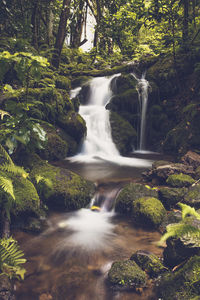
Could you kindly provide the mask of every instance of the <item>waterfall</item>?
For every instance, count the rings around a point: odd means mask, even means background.
[[[140,167],[151,167],[151,162],[147,160],[143,159],[130,158],[121,156],[114,143],[112,140],[111,129],[109,118],[109,111],[105,107],[109,101],[112,96],[112,92],[110,88],[110,84],[112,79],[117,76],[119,76],[122,74],[116,74],[110,77],[103,77],[93,78],[90,82],[90,89],[89,98],[86,105],[81,105],[79,111],[80,114],[86,122],[87,130],[87,135],[85,140],[82,146],[81,152],[77,155],[69,159],[73,162],[93,162],[108,161],[120,165],[124,165]],[[71,98],[75,96],[79,93],[80,89],[81,88],[77,88],[71,91]]]

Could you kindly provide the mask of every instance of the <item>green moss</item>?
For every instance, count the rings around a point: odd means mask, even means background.
[[[168,185],[172,186],[173,187],[183,187],[187,186],[185,187],[192,185],[195,181],[191,176],[180,173],[181,174],[174,174],[169,176],[166,181]]]
[[[44,176],[45,180],[40,181],[36,187],[41,198],[46,202],[48,206],[54,207],[57,209],[75,210],[86,206],[90,201],[92,195],[94,191],[94,184],[91,183],[85,180],[78,175],[68,170],[57,167],[52,166],[45,162],[41,162],[34,167],[30,175],[34,179],[36,175]]]
[[[60,89],[69,90],[71,89],[71,81],[67,77],[59,75],[60,76],[57,76],[55,81],[56,85],[56,88]]]
[[[153,198],[147,197],[142,197],[144,198],[140,198],[133,202],[133,207],[132,214],[133,220],[142,225],[149,225],[155,227],[159,226],[161,223],[166,214],[165,208],[164,207],[162,203],[157,199],[152,197]]]
[[[163,276],[160,282],[159,289],[159,296],[164,300],[169,300],[173,299],[180,300],[187,300],[192,299],[196,297],[199,297],[196,299],[199,299],[200,291],[200,256],[195,256],[191,258],[184,264],[184,266],[180,268],[179,268],[174,272],[173,273],[169,273]]]
[[[158,257],[152,253],[139,250],[131,256],[130,260],[134,260],[139,267],[144,271],[149,274],[150,277],[156,277],[167,270],[167,268],[163,265]]]
[[[137,80],[130,74],[122,74],[122,75],[118,77],[113,79],[113,90],[116,94],[120,94],[126,92],[126,91],[131,89],[135,89],[137,84]]]
[[[147,277],[145,273],[135,262],[130,260],[125,260],[127,261],[118,261],[113,263],[111,268],[109,272],[108,273],[108,279],[112,285],[123,288],[134,289],[139,287],[143,287],[146,285]]]
[[[126,111],[130,113],[135,114],[139,112],[139,107],[138,92],[134,89],[130,89],[128,90],[127,90],[121,94],[114,95],[110,100],[109,104],[107,106],[108,109],[121,113],[121,111]]]
[[[185,193],[186,195],[187,189],[185,188],[172,188],[164,187],[159,189],[159,198],[166,208],[170,208],[175,206],[176,204],[177,203],[183,200]]]
[[[117,198],[115,207],[116,211],[125,214],[130,214],[132,211],[132,203],[137,199],[141,197],[147,196],[152,197],[156,197],[159,195],[158,194],[155,190],[149,189],[144,185],[136,183],[131,183],[127,185],[120,191],[120,193]]]
[[[194,186],[189,188],[188,192],[185,194],[184,199],[184,203],[189,204],[187,205],[193,206],[199,208],[200,206],[200,184],[198,184]]]
[[[112,135],[113,140],[117,147],[120,153],[123,155],[127,154],[132,151],[133,148],[136,147],[137,139],[137,134],[135,130],[130,124],[130,123],[125,120],[116,113],[111,111],[110,116],[110,120]]]
[[[77,113],[73,111],[71,111],[66,115],[60,115],[58,118],[58,124],[59,124],[61,128],[63,128],[66,132],[68,134],[71,136],[79,143],[85,135],[86,133],[86,126],[85,122],[81,116]]]

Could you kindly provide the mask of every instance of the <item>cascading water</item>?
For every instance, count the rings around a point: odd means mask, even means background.
[[[90,95],[86,105],[81,105],[79,111],[81,115],[86,122],[87,130],[87,135],[82,147],[81,152],[77,155],[71,158],[71,162],[98,162],[101,160],[108,161],[116,164],[123,165],[135,166],[140,167],[151,167],[151,162],[145,159],[141,159],[122,157],[116,147],[112,140],[111,132],[111,128],[109,118],[109,111],[105,107],[109,101],[112,96],[112,92],[110,88],[110,84],[112,79],[117,76],[119,76],[122,74],[118,74],[110,77],[101,77],[95,78],[90,81]],[[79,93],[80,88],[71,91],[71,98]]]

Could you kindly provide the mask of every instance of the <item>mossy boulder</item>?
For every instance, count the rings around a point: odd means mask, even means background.
[[[166,214],[166,211],[162,203],[157,199],[153,197],[143,197],[138,199],[133,202],[132,217],[135,222],[141,225],[146,226],[158,227],[162,222]]]
[[[41,161],[35,165],[30,174],[31,178],[35,179],[38,175],[42,178],[40,182],[35,185],[41,198],[48,206],[53,207],[57,209],[64,209],[67,211],[79,209],[88,205],[94,192],[94,184],[85,180],[78,175],[66,169],[55,167],[43,161],[42,163]]]
[[[117,261],[112,264],[111,268],[108,273],[108,279],[111,284],[112,285],[117,288],[128,289],[134,289],[144,287],[146,286],[147,278],[146,274],[135,262],[130,260],[125,260],[127,261]]]
[[[135,77],[133,75],[129,74],[122,74],[122,75],[114,77],[111,82],[111,88],[114,94],[120,94],[126,92],[126,91],[131,89],[135,89],[137,85],[137,81]]]
[[[174,174],[169,176],[166,181],[167,184],[173,187],[187,187],[193,184],[194,182],[195,184],[195,180],[190,176],[182,173],[178,174]]]
[[[67,91],[71,89],[71,83],[70,79],[65,76],[58,75],[60,76],[56,76],[55,82],[56,86],[56,88],[61,89],[67,90]]]
[[[138,92],[134,89],[131,89],[127,90],[121,94],[117,94],[112,97],[106,107],[107,109],[121,113],[122,111],[126,111],[133,114],[138,114],[139,112],[139,107]]]
[[[138,266],[144,271],[152,278],[156,277],[167,270],[166,266],[165,268],[164,266],[158,257],[154,254],[146,251],[140,250],[139,250],[132,255],[130,259],[131,260],[135,261]]]
[[[186,193],[184,197],[184,201],[183,201],[184,203],[193,207],[200,208],[200,184],[197,184],[194,186],[189,187],[188,192]]]
[[[115,144],[119,151],[122,155],[125,155],[132,151],[133,148],[136,147],[137,139],[137,134],[135,130],[130,124],[130,123],[125,120],[116,113],[111,111],[110,116],[110,121],[112,137]]]
[[[164,300],[170,300],[174,299],[179,300],[199,299],[200,291],[200,256],[194,256],[187,261],[181,268],[178,268],[174,273],[170,272],[166,274],[161,278],[158,289],[158,295]]]
[[[172,208],[179,202],[183,200],[184,196],[187,192],[187,188],[175,188],[163,187],[161,188],[160,188],[158,193],[159,195],[159,199],[167,209]]]
[[[120,192],[116,200],[115,210],[120,213],[126,214],[130,214],[132,211],[132,206],[134,201],[139,198],[147,196],[152,197],[157,197],[158,195],[157,191],[147,187],[145,187],[145,185],[137,183],[131,183],[127,185],[120,191]]]
[[[63,114],[58,117],[58,123],[62,129],[64,129],[67,134],[74,138],[77,143],[81,142],[81,141],[86,134],[86,124],[83,118],[77,113],[73,111],[70,111],[67,115],[63,115]]]

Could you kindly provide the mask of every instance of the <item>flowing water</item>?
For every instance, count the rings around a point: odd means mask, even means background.
[[[27,273],[24,282],[16,282],[16,294],[17,300],[123,300],[138,300],[157,299],[149,285],[140,295],[134,292],[117,291],[110,288],[107,281],[107,273],[113,261],[127,259],[137,250],[146,250],[161,256],[161,250],[155,246],[155,242],[159,240],[161,234],[135,227],[130,218],[118,216],[114,210],[115,200],[120,190],[125,184],[138,178],[143,170],[151,166],[152,159],[142,158],[121,157],[112,140],[109,119],[109,112],[104,108],[112,94],[109,86],[112,78],[96,78],[91,81],[90,97],[87,105],[81,106],[80,111],[87,124],[87,136],[80,154],[70,159],[61,162],[60,166],[65,167],[96,183],[97,191],[88,208],[84,208],[75,212],[58,214],[54,213],[49,217],[47,229],[39,237],[17,231],[14,236],[19,240],[28,260],[26,264]],[[71,91],[71,97],[76,96],[81,88]],[[99,211],[92,211],[93,206],[97,207]]]

